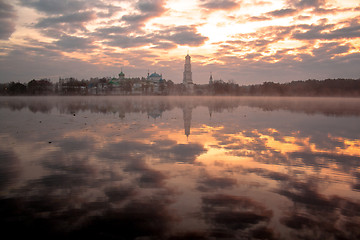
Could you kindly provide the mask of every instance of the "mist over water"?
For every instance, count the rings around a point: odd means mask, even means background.
[[[110,97],[0,97],[0,223],[5,233],[15,237],[34,236],[38,238],[67,239],[88,237],[102,239],[360,239],[360,99],[350,98],[290,98],[258,97],[165,97],[114,96]]]

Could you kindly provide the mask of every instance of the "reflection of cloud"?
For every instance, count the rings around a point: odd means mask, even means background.
[[[251,169],[247,169],[246,172],[252,173],[256,173],[256,174],[261,176],[267,178],[274,180],[281,181],[285,181],[290,179],[290,176],[286,174],[272,171],[261,168],[257,168],[253,169],[249,168]]]
[[[197,189],[204,192],[211,191],[215,190],[220,189],[232,188],[236,186],[237,182],[236,179],[227,177],[218,177],[212,176],[206,173],[199,179],[198,183],[200,184]]]
[[[161,237],[166,233],[170,231],[172,222],[175,220],[173,215],[167,208],[167,201],[169,200],[167,196],[154,196],[153,199],[146,198],[142,200],[138,200],[130,202],[120,209],[114,210],[109,209],[102,216],[98,217],[90,218],[87,223],[80,231],[74,233],[82,235],[84,234],[92,238],[104,238],[104,233],[107,239],[112,239],[116,238],[125,239],[148,238]]]
[[[202,202],[203,206],[202,209],[207,221],[216,229],[226,231],[230,234],[235,234],[235,230],[241,230],[244,234],[246,230],[249,237],[256,233],[260,233],[259,227],[264,228],[270,220],[272,216],[272,212],[268,210],[260,203],[246,197],[229,195],[218,194],[216,195],[210,195],[202,197]]]
[[[132,186],[119,186],[115,187],[110,187],[105,189],[104,191],[106,195],[109,199],[109,202],[120,202],[124,201],[130,197],[134,197],[137,192],[136,189]]]
[[[202,145],[194,143],[190,143],[192,144],[179,144],[174,146],[168,150],[169,154],[169,159],[167,160],[173,161],[187,163],[193,163],[196,159],[196,157],[207,151],[206,150]]]
[[[15,154],[14,152],[7,150],[0,149],[0,190],[1,190],[5,188],[10,184],[11,184],[14,179],[18,177],[19,171],[18,167],[19,161],[19,160]]]
[[[290,153],[289,157],[293,159],[301,159],[302,162],[307,166],[312,166],[318,168],[324,167],[328,167],[331,164],[337,164],[338,167],[340,167],[347,172],[354,169],[358,168],[360,165],[360,157],[348,155],[333,153],[321,153],[311,152],[307,151],[309,152],[296,152]]]
[[[293,181],[287,185],[283,185],[281,189],[277,192],[290,199],[295,205],[285,213],[281,220],[284,225],[293,230],[291,236],[301,239],[313,239],[317,236],[321,235],[323,239],[329,239],[335,237],[346,239],[357,239],[359,236],[359,232],[353,229],[359,229],[360,225],[360,222],[356,220],[360,213],[360,203],[357,201],[353,201],[337,196],[333,196],[327,197],[318,193],[316,187],[313,182],[310,181],[305,183]]]
[[[93,150],[94,141],[95,140],[90,137],[86,136],[88,137],[80,138],[70,137],[59,140],[55,143],[65,152],[84,151],[88,151]]]
[[[163,141],[155,142],[151,144],[146,144],[133,141],[134,142],[126,141],[122,141],[118,143],[110,144],[102,150],[99,154],[100,157],[122,161],[133,158],[137,154],[140,158],[144,157],[148,155],[155,157],[161,157],[162,161],[178,162],[189,163],[193,163],[197,157],[206,151],[202,145],[196,143],[182,144],[177,144],[173,141]],[[134,160],[134,165],[136,162]]]

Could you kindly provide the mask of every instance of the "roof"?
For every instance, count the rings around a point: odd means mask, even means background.
[[[161,75],[160,75],[155,72],[156,73],[152,73],[149,77],[161,77]]]

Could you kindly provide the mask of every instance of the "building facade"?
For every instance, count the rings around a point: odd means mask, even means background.
[[[185,58],[184,70],[183,77],[183,82],[185,89],[186,93],[189,94],[193,94],[194,90],[194,86],[192,78],[191,63],[191,58],[188,53],[187,56]]]

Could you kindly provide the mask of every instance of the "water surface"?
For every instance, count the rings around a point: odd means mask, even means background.
[[[64,239],[88,237],[102,239],[360,239],[360,99],[328,98],[184,97],[1,97],[0,103],[0,220],[4,234],[9,233],[16,237],[60,238]]]

